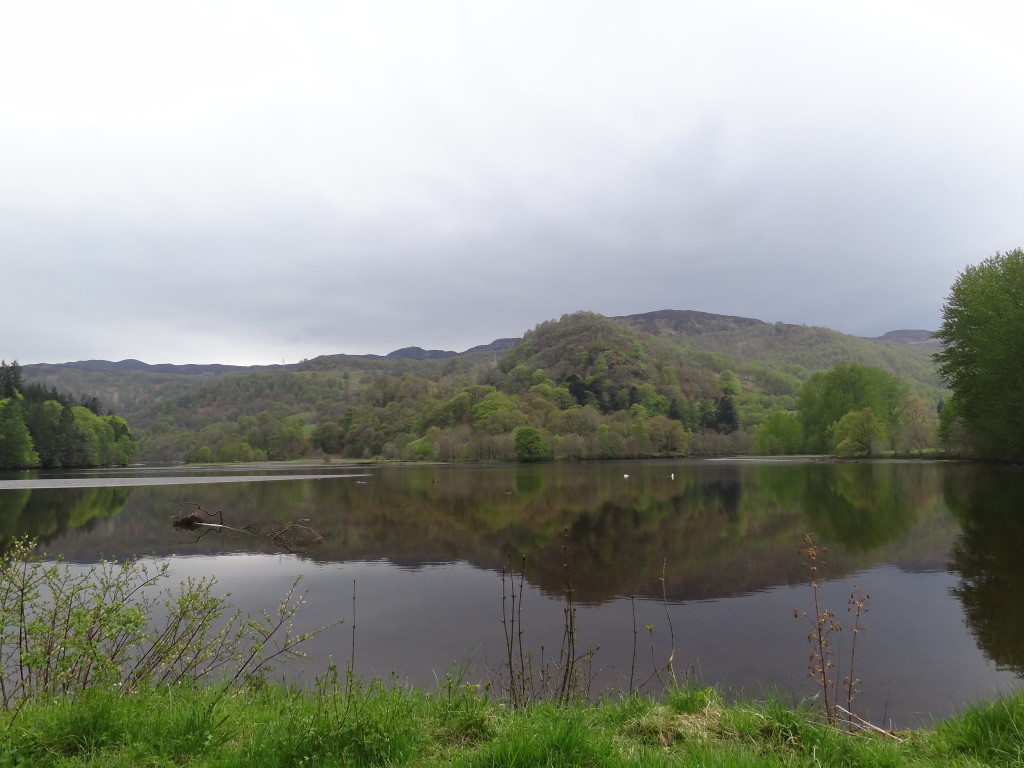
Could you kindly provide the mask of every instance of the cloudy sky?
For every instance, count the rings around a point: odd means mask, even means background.
[[[385,353],[407,345],[462,351],[578,310],[618,315],[665,309],[687,309],[828,327],[868,337],[899,328],[937,328],[950,286],[964,266],[1024,244],[1024,5],[1018,2],[679,0],[502,0],[109,2],[105,0],[0,0],[0,258],[3,264],[0,357],[27,363],[136,357],[147,362],[263,364],[337,353]]]

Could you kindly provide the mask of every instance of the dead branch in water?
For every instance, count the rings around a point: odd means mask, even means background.
[[[205,509],[199,504],[195,503],[195,509],[172,518],[172,528],[189,532],[196,533],[196,541],[211,531],[219,532],[227,531],[265,537],[274,544],[292,553],[301,553],[309,551],[319,545],[323,540],[320,534],[307,526],[293,523],[280,524],[255,522],[240,528],[224,525],[222,511],[211,512]],[[209,522],[214,517],[220,522]]]

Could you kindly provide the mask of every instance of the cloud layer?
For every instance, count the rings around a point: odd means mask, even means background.
[[[613,316],[671,307],[830,327],[866,336],[897,328],[936,328],[947,290],[963,267],[1022,244],[1024,154],[1019,149],[1024,58],[1016,38],[1024,13],[1015,2],[716,3],[676,2],[357,2],[79,3],[68,2],[0,6],[0,252],[4,257],[8,329],[0,355],[23,363],[134,357],[151,362],[271,363],[333,353],[383,353],[407,345],[461,350],[582,308]]]

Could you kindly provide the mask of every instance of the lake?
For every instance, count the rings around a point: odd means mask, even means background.
[[[252,613],[275,606],[298,575],[307,594],[303,627],[346,620],[308,645],[312,659],[288,664],[275,674],[305,684],[324,671],[328,660],[352,663],[357,674],[429,686],[452,670],[474,683],[495,680],[507,655],[502,615],[512,581],[501,574],[516,571],[517,613],[524,645],[538,659],[557,654],[562,638],[567,583],[572,587],[578,649],[596,648],[590,671],[593,691],[659,688],[672,649],[676,674],[749,697],[777,691],[789,700],[803,699],[817,690],[807,674],[810,623],[793,612],[813,612],[809,573],[798,551],[808,531],[824,547],[820,603],[849,628],[848,600],[856,587],[870,597],[856,649],[857,676],[863,680],[855,711],[880,726],[910,728],[955,713],[969,703],[1019,689],[1024,663],[1024,556],[1023,474],[1017,468],[917,461],[836,462],[808,459],[722,459],[532,465],[332,465],[147,468],[0,475],[0,538],[38,536],[46,552],[85,568],[103,558],[171,558],[174,578],[214,575],[235,606]],[[172,519],[196,506],[221,511],[225,525],[240,528],[257,522],[264,531],[301,524],[323,537],[310,551],[290,551],[268,536],[228,530],[200,535],[171,528]],[[836,663],[847,665],[851,633],[832,636]]]

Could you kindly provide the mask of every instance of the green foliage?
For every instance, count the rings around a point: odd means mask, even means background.
[[[1018,693],[1005,699],[972,707],[958,717],[948,719],[938,724],[935,739],[936,752],[965,760],[974,759],[978,765],[1024,765],[1024,694]]]
[[[189,578],[172,589],[158,587],[168,576],[168,565],[133,560],[122,563],[107,562],[84,571],[36,555],[30,542],[22,540],[11,543],[0,566],[0,703],[9,710],[26,702],[56,695],[73,700],[93,688],[113,688],[129,693],[154,685],[171,685],[226,675],[230,681],[258,678],[273,668],[272,663],[298,654],[297,645],[321,631],[293,635],[291,623],[303,601],[294,585],[272,614],[265,612],[258,618],[229,613],[226,598],[214,594],[215,578]]]
[[[755,452],[763,455],[796,454],[803,450],[805,442],[804,430],[798,414],[794,412],[775,410],[768,414],[760,424],[757,429],[755,441]]]
[[[19,363],[15,360],[8,364],[5,360],[0,360],[0,399],[4,399],[12,397],[18,392],[23,391],[23,378],[22,369]]]
[[[536,429],[558,460],[752,452],[758,425],[776,411],[795,411],[801,383],[816,370],[852,361],[915,377],[913,388],[920,396],[914,408],[905,404],[890,418],[881,416],[891,449],[910,451],[932,446],[938,383],[926,352],[906,344],[883,344],[816,328],[749,322],[706,323],[698,332],[673,334],[651,325],[658,335],[594,313],[580,312],[537,325],[499,359],[491,352],[434,360],[389,360],[334,356],[305,361],[295,369],[261,369],[192,375],[134,371],[122,374],[47,366],[26,368],[35,379],[25,389],[56,380],[116,403],[140,435],[141,460],[225,462],[331,456],[355,459],[515,461],[514,434],[524,426]],[[52,423],[52,414],[33,415],[30,401],[24,415],[42,462],[68,466],[69,454],[95,455],[95,440],[86,435],[61,448],[60,430],[36,430],[36,423]],[[827,429],[848,411],[867,407],[856,403],[813,430],[821,452],[831,448]],[[792,450],[770,439],[765,452]]]
[[[551,451],[550,447],[541,434],[539,430],[533,427],[522,427],[515,433],[515,449],[516,459],[521,462],[545,461],[551,457]]]
[[[960,415],[959,399],[954,395],[951,396],[943,402],[939,415],[939,438],[946,447],[955,449],[966,444],[967,439],[964,433],[964,423]]]
[[[983,457],[1010,460],[1024,459],[1024,369],[1021,357],[1024,346],[1024,250],[1019,248],[1006,253],[998,253],[974,267],[967,267],[954,282],[943,309],[943,322],[937,334],[946,346],[934,356],[940,374],[952,391],[956,401],[955,419],[961,423],[970,449]],[[948,424],[944,434],[950,435]]]
[[[16,393],[0,401],[0,469],[32,467],[39,465],[39,457],[34,448],[32,438],[25,424],[20,393]]]
[[[725,370],[719,377],[718,385],[724,396],[734,396],[740,394],[740,383],[734,372],[730,370]]]
[[[895,432],[898,428],[899,416],[909,394],[907,384],[900,379],[882,370],[857,364],[840,364],[827,371],[814,374],[802,386],[798,401],[800,420],[805,433],[807,451],[824,454],[837,446],[834,440],[836,426],[846,414],[866,408],[870,409],[884,430]]]
[[[340,452],[343,446],[343,440],[344,436],[341,427],[336,423],[330,420],[324,419],[315,427],[310,437],[311,444],[322,451],[326,454],[332,454]]]
[[[75,405],[75,399],[52,388],[48,390],[38,384],[30,384],[21,391],[18,387],[22,381],[21,367],[16,363],[8,364],[0,361],[0,389],[11,392],[0,404],[0,468],[59,467],[80,467],[106,465],[126,465],[136,458],[138,449],[125,419],[111,414],[104,416],[98,400],[95,396],[83,398],[81,405]]]
[[[832,439],[836,455],[843,457],[862,457],[877,452],[877,447],[885,437],[885,429],[871,408],[865,408],[859,411],[851,411],[847,413],[836,423],[832,433]]]
[[[142,689],[127,697],[115,690],[95,688],[75,702],[59,699],[26,705],[19,715],[19,727],[8,729],[0,740],[0,763],[38,768],[103,765],[114,768],[179,765],[236,768],[295,765],[396,766],[585,766],[615,768],[658,768],[788,766],[799,768],[874,766],[901,768],[941,765],[1008,768],[1022,764],[1021,734],[1024,697],[1018,695],[969,709],[961,715],[912,733],[854,732],[828,725],[811,707],[777,700],[728,702],[720,693],[709,689],[667,696],[610,698],[597,704],[555,707],[545,703],[517,711],[503,707],[472,686],[453,683],[454,691],[437,693],[348,679],[334,688],[320,681],[313,693],[298,692],[281,684],[239,689],[226,696],[216,688],[185,686]]]

